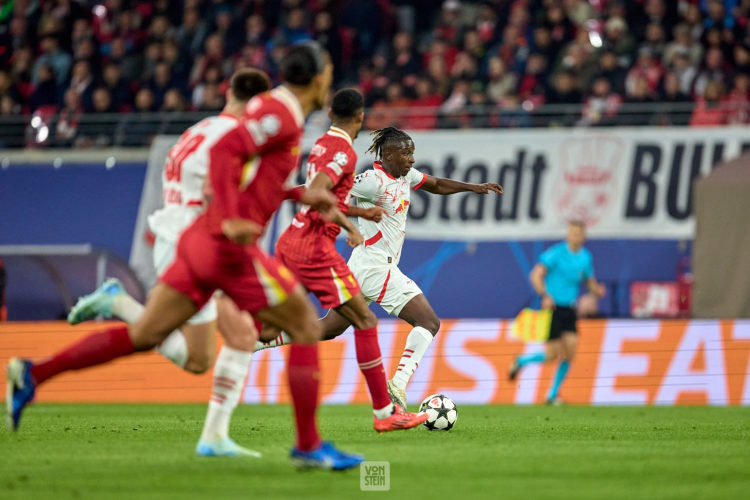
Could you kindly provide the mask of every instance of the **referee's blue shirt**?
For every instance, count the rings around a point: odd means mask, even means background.
[[[593,276],[593,262],[591,254],[588,250],[582,247],[576,252],[572,252],[567,243],[563,241],[552,246],[543,253],[540,258],[540,263],[546,267],[547,271],[545,282],[547,292],[558,306],[574,307],[579,291],[581,282]]]

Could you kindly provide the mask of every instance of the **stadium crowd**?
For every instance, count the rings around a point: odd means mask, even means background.
[[[55,139],[64,142],[81,133],[80,127],[98,128],[96,122],[85,123],[84,113],[135,113],[221,110],[230,75],[237,69],[250,66],[264,69],[276,80],[279,57],[289,44],[312,38],[324,43],[335,63],[335,87],[356,85],[364,92],[369,109],[367,128],[374,129],[392,123],[414,130],[441,127],[521,127],[539,124],[535,111],[546,105],[543,125],[671,124],[711,125],[748,123],[750,83],[750,0],[487,0],[483,1],[383,0],[186,0],[182,1],[100,0],[0,0],[0,115],[34,114],[56,118]],[[622,113],[627,105],[638,113]]]

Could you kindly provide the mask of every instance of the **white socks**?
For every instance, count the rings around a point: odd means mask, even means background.
[[[391,402],[389,405],[383,408],[379,409],[373,409],[373,413],[376,418],[380,420],[390,417],[393,413],[395,409],[393,404]]]
[[[269,348],[276,347],[284,345],[291,343],[291,337],[285,332],[281,332],[279,336],[269,342],[265,342],[258,340],[255,345],[254,352]]]
[[[119,294],[114,297],[111,309],[111,315],[129,324],[135,323],[141,316],[144,310],[144,306],[127,294]]]
[[[171,361],[179,367],[184,369],[188,356],[188,350],[186,341],[184,335],[178,330],[174,330],[155,350]],[[111,311],[112,316],[116,317],[129,324],[135,323],[139,319],[143,312],[144,306],[127,294],[116,295],[113,301]]]
[[[209,402],[207,415],[201,437],[201,441],[215,442],[228,437],[228,433],[231,416],[238,403],[243,387],[243,383],[247,374],[251,360],[252,353],[223,346],[217,358],[214,368],[212,394]]]
[[[393,377],[393,381],[397,387],[405,390],[410,379],[434,337],[427,329],[418,326],[412,329],[407,338],[405,348],[396,371]]]

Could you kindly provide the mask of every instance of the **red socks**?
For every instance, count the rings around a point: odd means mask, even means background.
[[[388,392],[383,364],[377,336],[377,327],[363,330],[355,330],[355,344],[357,360],[362,373],[366,380],[371,396],[374,409],[378,410],[387,407],[391,402]]]
[[[52,377],[69,370],[77,370],[105,363],[117,358],[132,354],[135,350],[126,327],[119,327],[94,333],[69,346],[43,362],[32,364],[31,374],[36,384],[40,384]]]
[[[291,344],[288,365],[288,379],[294,407],[297,431],[297,449],[303,451],[310,451],[318,447],[321,443],[316,424],[316,413],[318,402],[320,375],[317,344],[310,345],[296,344]]]

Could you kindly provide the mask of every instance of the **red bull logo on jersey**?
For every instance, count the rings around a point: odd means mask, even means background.
[[[406,213],[407,210],[410,204],[410,201],[401,198],[400,202],[396,208],[394,212],[394,214],[402,213]]]

